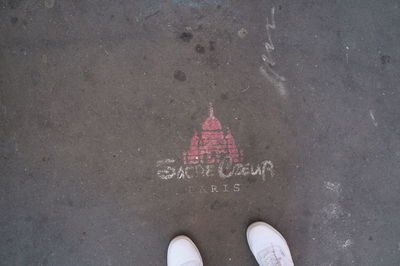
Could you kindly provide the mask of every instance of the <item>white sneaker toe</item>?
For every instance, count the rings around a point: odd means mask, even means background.
[[[282,235],[275,229],[271,226],[264,222],[257,222],[250,225],[247,230],[247,238],[249,246],[251,250],[257,261],[260,265],[271,266],[277,265],[290,266],[294,265],[289,248],[286,241]]]
[[[202,258],[198,249],[191,239],[186,236],[181,235],[174,238],[170,243],[168,248],[167,257],[167,266],[203,266]]]

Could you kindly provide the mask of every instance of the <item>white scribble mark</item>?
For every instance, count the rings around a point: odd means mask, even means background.
[[[241,91],[243,93],[247,91],[250,87],[251,86],[247,86],[246,88]]]
[[[285,79],[282,77],[280,77],[284,79],[277,78],[281,76],[279,76],[277,77],[275,72],[271,71],[272,69],[268,67],[266,68],[265,69],[262,65],[260,68],[260,70],[261,74],[271,83],[276,87],[278,91],[281,96],[285,97],[287,96],[287,92],[283,82]],[[268,69],[269,71],[265,70]]]
[[[369,110],[369,113],[371,118],[373,122],[373,124],[376,128],[378,125],[378,124],[375,118],[375,113],[374,115],[375,112],[373,110]]]
[[[351,238],[351,234],[343,230],[335,230],[333,225],[342,225],[348,223],[348,218],[352,215],[344,209],[340,203],[342,190],[344,189],[341,183],[337,182],[325,181],[323,184],[323,188],[325,189],[326,195],[329,199],[328,203],[320,210],[320,214],[321,215],[317,216],[318,221],[322,220],[321,227],[323,234],[321,240],[334,252],[339,254],[343,252],[348,252],[349,248],[355,243]],[[334,264],[329,263],[330,266]]]
[[[339,193],[341,189],[341,184],[339,183],[335,183],[327,181],[325,183],[324,181],[324,186],[326,189],[336,193],[336,194],[340,194]]]
[[[238,36],[243,39],[248,33],[248,32],[245,28],[241,28],[238,32]]]
[[[165,160],[161,160],[157,161],[156,166],[159,167],[166,164],[171,164],[175,162],[175,160],[173,159],[163,159]]]
[[[347,248],[353,245],[353,241],[351,239],[348,239],[342,244],[342,248]]]
[[[271,7],[271,16],[267,18],[266,28],[267,34],[267,40],[264,44],[266,50],[266,54],[262,54],[261,57],[264,63],[264,66],[260,66],[260,72],[278,91],[279,95],[286,98],[288,94],[284,83],[286,80],[286,78],[280,75],[275,71],[271,68],[277,64],[273,58],[272,54],[275,49],[274,43],[273,43],[271,35],[271,31],[276,29],[275,16],[275,7]]]
[[[330,220],[331,220],[339,218],[339,216],[343,215],[343,210],[341,206],[339,204],[335,203],[330,203],[332,204],[329,204],[322,209],[323,213],[325,214],[329,221]]]
[[[51,9],[49,8],[53,8],[55,4],[55,0],[45,0],[44,3],[45,7]]]
[[[267,22],[266,26],[267,36],[268,41],[264,43],[267,53],[267,55],[262,54],[262,60],[266,62],[272,66],[276,65],[275,64],[275,62],[272,57],[271,54],[275,49],[274,45],[272,41],[271,34],[271,30],[275,30],[276,27],[274,15],[275,13],[275,9],[276,8],[272,7],[271,12],[271,22],[270,24],[268,16],[267,18]]]

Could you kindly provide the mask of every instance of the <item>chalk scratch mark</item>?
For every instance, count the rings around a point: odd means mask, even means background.
[[[374,126],[377,127],[378,125],[378,124],[375,118],[375,112],[373,110],[369,110],[369,114],[372,120]]]
[[[275,49],[271,36],[271,30],[275,30],[276,29],[275,18],[275,7],[272,7],[271,12],[271,24],[268,17],[267,18],[267,22],[266,26],[267,36],[268,41],[264,43],[266,49],[267,55],[262,54],[262,60],[266,62],[272,66],[276,65],[275,64],[275,62],[272,57],[271,54]]]
[[[158,15],[156,14],[160,13],[160,10],[158,10],[150,14],[145,17],[144,16],[144,20],[146,20],[152,17]]]
[[[264,44],[266,50],[266,54],[262,54],[261,57],[264,63],[264,66],[260,66],[260,72],[278,91],[279,95],[286,98],[288,94],[284,83],[286,80],[286,78],[280,75],[275,71],[271,68],[276,65],[275,61],[272,54],[275,49],[275,46],[272,40],[271,34],[272,30],[276,30],[275,15],[275,7],[271,8],[271,16],[266,18],[267,22],[266,24],[267,40]]]
[[[172,0],[173,3],[179,6],[191,8],[198,8],[198,9],[202,8],[207,5],[219,5],[223,4],[223,1],[221,0],[200,0],[202,1],[196,0]]]
[[[339,183],[335,183],[327,181],[325,183],[324,181],[324,186],[326,189],[331,191],[337,194],[339,194],[341,190],[341,184]]]
[[[175,162],[175,160],[173,159],[164,159],[166,160],[161,160],[157,161],[156,166],[158,167],[166,164],[170,164]]]
[[[352,239],[348,239],[345,241],[344,242],[341,246],[343,248],[347,248],[352,246],[353,244],[353,240]]]
[[[284,80],[285,82],[285,78],[278,75],[270,68],[264,68],[263,66],[260,66],[260,71],[263,76],[276,88],[277,88],[278,92],[281,96],[286,97],[287,95],[287,91],[283,82]]]

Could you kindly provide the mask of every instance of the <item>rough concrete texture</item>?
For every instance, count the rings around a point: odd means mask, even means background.
[[[1,0],[0,5],[0,134],[1,142],[0,175],[0,259],[2,265],[165,265],[168,241],[177,234],[184,233],[192,237],[202,253],[205,265],[257,265],[246,244],[245,229],[252,220],[265,220],[282,232],[289,242],[296,265],[398,265],[400,260],[400,125],[399,59],[400,27],[400,4],[397,0],[311,1],[288,1],[166,0],[162,1],[46,0]],[[158,174],[157,161],[171,158],[181,165],[182,153],[188,149],[193,133],[207,117],[209,101],[213,103],[215,115],[225,127],[229,126],[237,144],[244,152],[244,161],[255,164],[267,159],[273,163],[275,175],[267,175],[264,182],[259,176],[236,176],[223,180],[217,176],[162,180]],[[234,191],[234,184],[240,184],[240,191]],[[225,183],[229,192],[220,191]],[[211,185],[217,186],[217,191],[211,192]]]

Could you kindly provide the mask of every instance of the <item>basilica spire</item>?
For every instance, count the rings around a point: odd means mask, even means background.
[[[209,117],[214,117],[214,114],[212,102],[209,102]]]

